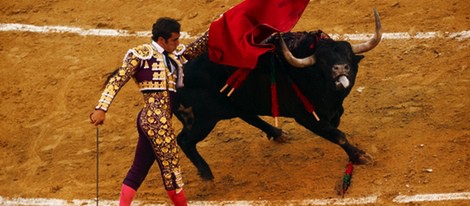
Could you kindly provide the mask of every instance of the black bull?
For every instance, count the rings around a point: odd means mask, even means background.
[[[342,131],[338,129],[341,117],[344,111],[342,104],[354,85],[359,63],[363,56],[358,54],[368,51],[376,46],[380,42],[381,36],[381,28],[378,13],[374,10],[376,26],[376,31],[373,37],[365,43],[354,45],[344,41],[334,41],[330,39],[318,39],[318,33],[308,32],[286,33],[280,42],[277,36],[271,37],[268,41],[276,45],[277,51],[263,54],[259,59],[258,66],[250,73],[240,88],[228,97],[226,93],[219,92],[236,68],[222,65],[211,62],[206,53],[190,61],[184,68],[184,81],[185,87],[178,90],[175,100],[179,108],[173,112],[183,125],[182,131],[177,135],[177,142],[185,154],[197,168],[200,176],[204,179],[213,179],[213,175],[209,166],[197,150],[196,144],[206,138],[218,121],[238,117],[266,133],[268,137],[278,141],[285,138],[284,132],[262,120],[258,115],[272,115],[271,91],[270,89],[272,72],[275,71],[275,80],[277,87],[279,111],[280,116],[294,118],[296,122],[318,135],[340,146],[346,153],[351,161],[356,164],[364,164],[371,160],[370,156],[360,149],[350,144]],[[293,82],[315,108],[319,121],[308,111],[292,87]],[[284,41],[290,46],[289,50]]]

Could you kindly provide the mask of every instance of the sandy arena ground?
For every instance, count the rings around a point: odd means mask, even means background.
[[[385,40],[375,49],[369,52],[361,63],[356,86],[345,102],[345,112],[340,127],[354,144],[358,145],[374,157],[374,164],[355,167],[353,183],[346,197],[358,197],[376,194],[380,196],[378,205],[403,205],[391,202],[398,194],[411,195],[416,194],[470,192],[470,43],[470,39],[449,38],[447,32],[469,31],[470,27],[470,2],[461,0],[438,1],[410,0],[365,1],[361,0],[321,0],[311,2],[294,31],[322,30],[330,34],[371,33],[374,29],[372,10],[375,6],[381,15],[384,33],[407,32],[412,35],[422,32],[437,32],[438,38]],[[83,36],[65,33],[0,32],[0,96],[0,196],[6,198],[23,197],[28,198],[91,199],[95,197],[95,128],[89,124],[88,116],[100,96],[104,75],[119,66],[123,56],[130,47],[149,42],[149,37],[115,37]],[[203,182],[197,175],[195,167],[184,156],[182,163],[186,185],[185,192],[188,200],[194,201],[319,199],[324,198],[338,198],[333,187],[342,176],[347,160],[345,153],[338,147],[299,126],[291,119],[281,119],[280,126],[291,135],[290,143],[280,144],[267,140],[261,131],[237,119],[220,122],[206,140],[197,146],[212,168],[216,179],[211,182]],[[111,0],[81,1],[37,0],[11,1],[1,0],[0,23],[73,26],[88,29],[123,29],[131,31],[148,31],[157,17],[170,16],[179,19],[185,31],[194,36],[200,35],[217,16],[239,2],[235,0],[195,0],[125,1]],[[100,129],[100,198],[117,200],[122,180],[132,161],[136,141],[135,118],[141,106],[141,96],[133,82],[129,82],[119,94],[108,114],[106,123]],[[158,171],[154,166],[135,199],[148,202],[168,202]],[[441,202],[408,203],[408,205],[469,205],[470,199]],[[174,119],[175,126],[178,132],[182,126]],[[262,117],[271,122],[272,118]]]

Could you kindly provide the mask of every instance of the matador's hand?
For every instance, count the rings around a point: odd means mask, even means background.
[[[90,119],[90,123],[95,125],[96,126],[103,124],[105,119],[106,113],[105,111],[98,109],[91,113],[89,117]]]

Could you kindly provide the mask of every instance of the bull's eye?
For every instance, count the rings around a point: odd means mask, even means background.
[[[350,70],[350,67],[347,63],[347,65],[345,65],[345,70],[348,71]]]

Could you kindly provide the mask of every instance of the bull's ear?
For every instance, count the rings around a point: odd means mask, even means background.
[[[354,61],[358,63],[364,58],[364,55],[355,55],[354,57]]]

